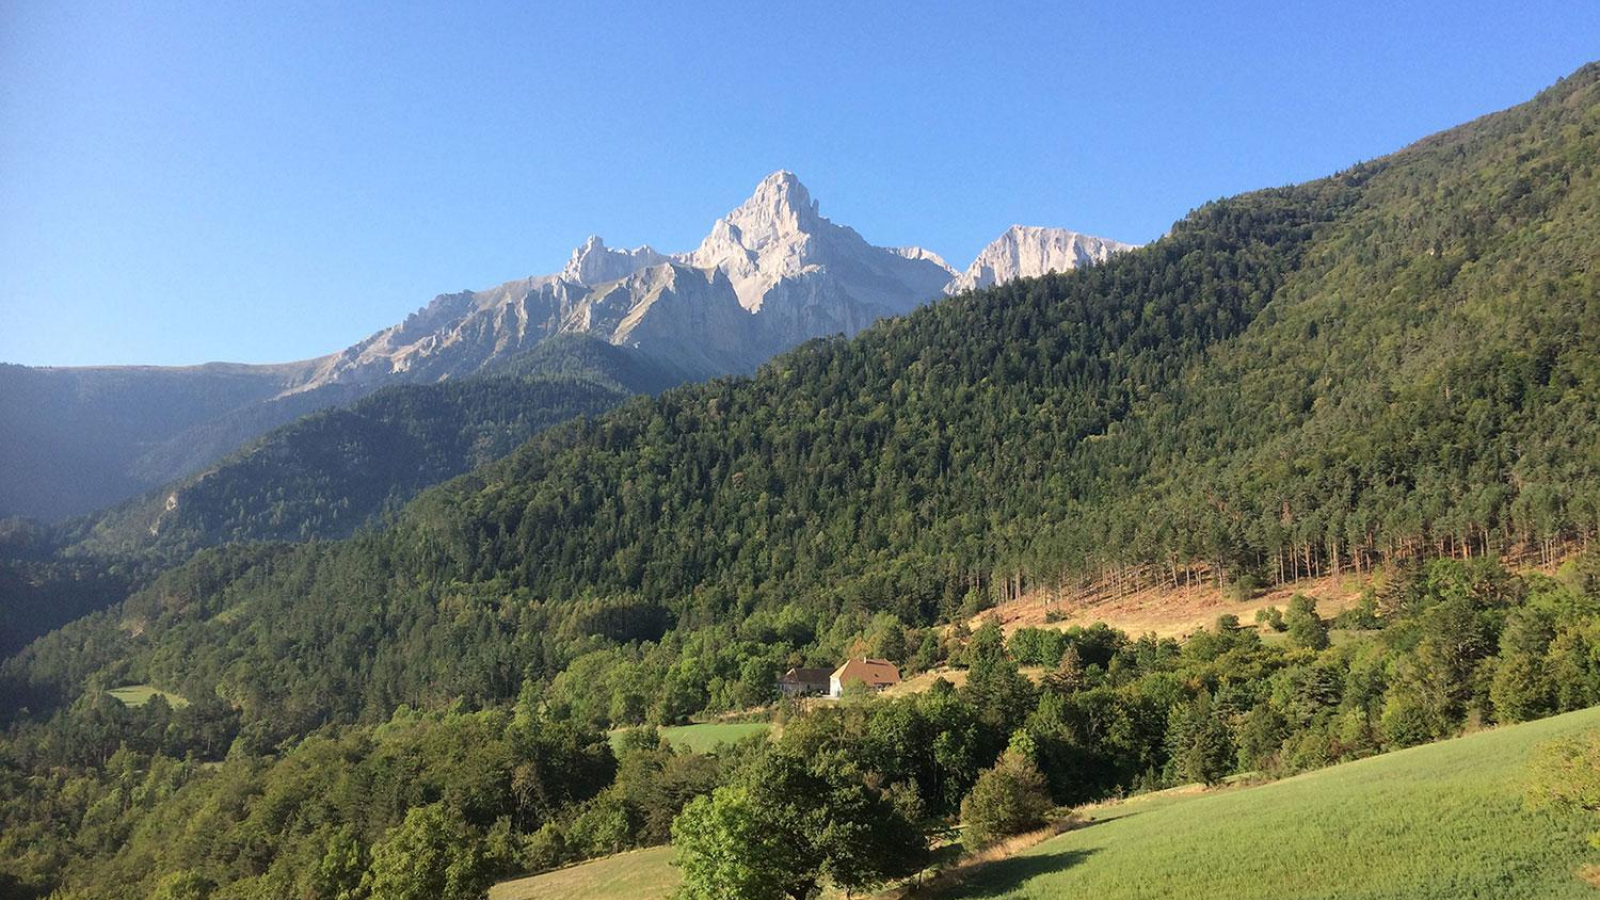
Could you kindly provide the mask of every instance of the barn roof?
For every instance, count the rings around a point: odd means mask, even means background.
[[[848,681],[860,680],[870,685],[882,685],[899,683],[901,679],[897,668],[887,660],[858,658],[847,661],[832,673],[832,677],[837,679],[842,686]]]

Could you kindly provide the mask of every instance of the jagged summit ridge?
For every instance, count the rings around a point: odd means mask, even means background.
[[[953,277],[959,273],[939,254],[925,248],[917,246],[907,246],[903,247],[887,248],[892,252],[898,255],[909,259],[924,260],[932,262],[945,270]]]
[[[553,334],[584,333],[639,351],[696,378],[751,370],[774,354],[811,338],[858,331],[883,316],[901,315],[938,295],[1100,261],[1128,245],[1057,229],[1012,227],[960,275],[941,257],[921,247],[887,248],[872,245],[852,228],[829,221],[798,176],[781,169],[763,178],[746,200],[716,221],[695,250],[665,255],[647,244],[633,249],[612,249],[597,235],[576,247],[561,272],[512,281],[487,290],[443,295],[404,322],[317,362],[313,375],[294,390],[307,390],[330,384],[379,384],[394,380],[435,380],[469,374],[499,356],[524,350]]]
[[[598,235],[588,237],[584,244],[574,250],[567,264],[560,274],[560,278],[584,285],[596,285],[624,278],[640,269],[666,262],[670,259],[647,245],[630,250],[608,248]]]

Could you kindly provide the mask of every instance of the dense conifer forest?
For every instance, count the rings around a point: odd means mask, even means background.
[[[473,896],[493,877],[665,839],[686,803],[696,835],[764,805],[807,819],[820,801],[870,832],[879,869],[819,839],[773,893],[800,895],[825,872],[843,886],[869,886],[919,864],[923,835],[957,816],[986,769],[1042,780],[1058,804],[1251,770],[1294,771],[1438,738],[1477,723],[1520,720],[1600,702],[1594,554],[1581,554],[1600,526],[1600,219],[1600,67],[1587,67],[1528,103],[1319,181],[1224,199],[1195,210],[1158,242],[1094,267],[954,297],[846,340],[813,341],[745,377],[681,387],[541,432],[509,456],[421,494],[387,526],[334,542],[237,544],[204,551],[122,603],[45,636],[0,668],[7,720],[1,885],[22,896],[303,897]],[[970,615],[1036,587],[1118,589],[1210,579],[1242,588],[1347,570],[1377,577],[1366,600],[1335,624],[1354,639],[1334,644],[1309,598],[1286,610],[1287,638],[1271,641],[1227,618],[1182,644],[1095,628],[1062,636],[965,629]],[[866,651],[919,671],[946,662],[969,668],[965,686],[790,719],[775,749],[754,743],[712,757],[681,753],[638,732],[613,749],[602,732],[769,704],[781,669]],[[108,689],[149,683],[189,701],[124,707]],[[1558,578],[1509,571],[1502,557],[1567,564]],[[421,887],[407,858],[445,860]],[[1018,674],[1019,659],[1054,672],[1038,686]]]

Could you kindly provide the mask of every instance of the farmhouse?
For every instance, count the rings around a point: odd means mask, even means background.
[[[825,668],[791,668],[778,679],[777,688],[782,695],[788,697],[828,693],[830,686],[830,670]]]
[[[880,691],[891,685],[900,683],[901,679],[897,668],[887,660],[858,658],[847,661],[832,673],[829,679],[829,696],[836,698],[840,697],[846,685],[855,682],[861,682],[874,691]]]

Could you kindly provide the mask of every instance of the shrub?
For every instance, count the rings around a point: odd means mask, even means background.
[[[1592,813],[1600,813],[1600,729],[1580,736],[1549,742],[1537,748],[1529,765],[1530,774],[1525,797],[1531,807],[1538,808],[1548,807],[1583,810]],[[1590,835],[1590,843],[1600,850],[1600,830]]]
[[[1237,742],[1237,758],[1239,766],[1244,769],[1273,773],[1278,769],[1280,748],[1289,729],[1282,715],[1268,704],[1262,703],[1253,708],[1244,716],[1240,726]]]
[[[1203,693],[1191,703],[1174,708],[1169,715],[1168,742],[1173,776],[1184,781],[1216,786],[1233,770],[1236,754],[1227,725],[1214,709],[1209,695]]]
[[[1243,573],[1231,581],[1227,587],[1227,596],[1237,602],[1245,602],[1254,598],[1260,593],[1261,587],[1259,579],[1251,573]]]
[[[1362,595],[1357,604],[1339,613],[1334,619],[1334,626],[1341,629],[1352,630],[1374,630],[1382,628],[1384,623],[1378,614],[1378,603],[1376,595],[1369,591]]]
[[[491,867],[484,857],[481,837],[463,820],[459,811],[442,803],[409,809],[402,824],[389,831],[372,849],[370,870],[364,886],[372,896],[393,900],[471,900],[486,891],[492,879]]]
[[[530,872],[538,872],[556,868],[569,862],[577,857],[576,852],[570,848],[564,831],[561,826],[554,822],[546,822],[535,832],[526,836],[522,840],[520,859],[524,867]]]
[[[1268,607],[1257,610],[1254,621],[1263,628],[1276,632],[1284,632],[1287,628],[1282,612],[1276,607]]]
[[[904,795],[897,804],[866,784],[862,773],[842,754],[799,754],[773,751],[758,759],[738,781],[690,801],[670,827],[676,862],[683,874],[678,900],[774,900],[815,896],[825,878],[848,894],[921,870],[926,861],[926,838],[902,811],[914,806]]]
[[[1058,664],[1068,643],[1068,637],[1057,629],[1023,628],[1013,633],[1007,643],[1007,649],[1012,659],[1023,665],[1053,667]]]
[[[180,870],[164,878],[158,885],[152,896],[153,900],[205,900],[212,894],[213,884],[194,871],[188,870]]]
[[[1045,824],[1053,807],[1045,780],[1033,761],[1017,748],[1007,751],[995,766],[982,772],[972,790],[961,804],[961,820],[966,829],[965,838],[972,847],[981,847],[1005,837],[1038,828]]]

